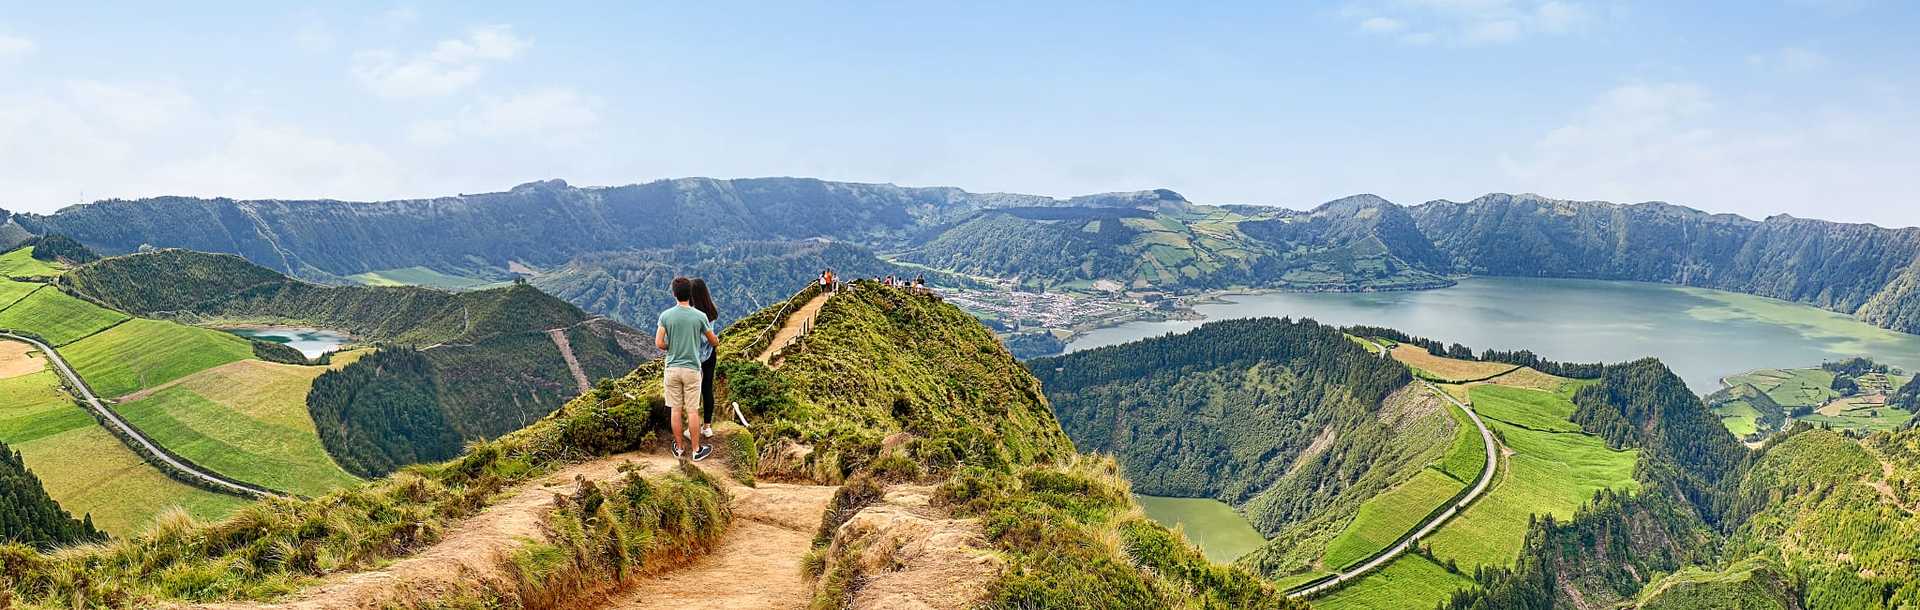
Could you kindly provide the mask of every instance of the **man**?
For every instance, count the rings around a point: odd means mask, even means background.
[[[656,347],[666,352],[663,380],[665,402],[669,408],[674,456],[683,457],[686,451],[682,446],[684,430],[702,430],[702,392],[701,341],[717,348],[718,340],[707,315],[692,306],[693,287],[689,278],[677,277],[671,283],[671,291],[678,304],[659,314],[656,335]],[[711,446],[701,439],[691,458],[695,461],[704,460],[711,452]]]

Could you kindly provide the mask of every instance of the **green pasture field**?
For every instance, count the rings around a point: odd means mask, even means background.
[[[1379,571],[1357,582],[1312,601],[1313,608],[1324,610],[1368,610],[1392,608],[1423,609],[1431,608],[1451,598],[1454,592],[1474,586],[1473,582],[1466,576],[1449,572],[1441,565],[1421,555],[1409,553],[1388,564]]]
[[[19,452],[53,498],[75,516],[91,514],[97,527],[117,536],[136,534],[156,515],[177,505],[199,519],[220,519],[247,502],[239,498],[209,492],[177,482],[140,459],[103,428],[59,388],[56,374],[49,371],[0,380],[0,440]]]
[[[0,311],[0,328],[30,331],[56,347],[63,346],[113,326],[127,319],[126,314],[97,306],[91,303],[68,295],[52,287],[42,287]]]
[[[33,248],[29,246],[0,254],[0,277],[38,277],[59,275],[65,271],[59,266],[45,261],[32,258]]]
[[[1436,468],[1422,468],[1406,482],[1370,499],[1360,506],[1353,521],[1329,543],[1322,561],[1327,567],[1340,569],[1365,559],[1386,548],[1413,529],[1434,509],[1458,494],[1466,486]]]
[[[227,363],[252,358],[251,344],[245,339],[229,333],[150,319],[132,319],[115,327],[62,348],[60,352],[101,398],[121,397]]]

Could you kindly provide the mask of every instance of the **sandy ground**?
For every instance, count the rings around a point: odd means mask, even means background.
[[[40,355],[28,344],[11,341],[0,341],[0,379],[16,377],[40,372],[46,368],[45,358]]]

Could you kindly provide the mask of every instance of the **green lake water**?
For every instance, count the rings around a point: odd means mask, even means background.
[[[1450,288],[1426,291],[1371,293],[1266,293],[1228,296],[1229,302],[1196,306],[1209,320],[1266,316],[1308,317],[1330,325],[1381,325],[1448,342],[1461,342],[1475,349],[1528,349],[1554,360],[1621,362],[1649,356],[1658,357],[1700,394],[1716,391],[1720,377],[1756,369],[1818,366],[1823,361],[1862,355],[1909,370],[1920,369],[1920,337],[1874,327],[1846,315],[1795,303],[1736,293],[1651,283],[1523,278],[1469,278]],[[1075,351],[1191,329],[1203,321],[1132,323],[1088,332],[1069,344],[1066,350]]]
[[[1210,560],[1220,563],[1229,563],[1264,544],[1264,538],[1238,513],[1229,505],[1213,499],[1181,498],[1135,495],[1148,517],[1167,526],[1183,529],[1188,539],[1198,545]]]

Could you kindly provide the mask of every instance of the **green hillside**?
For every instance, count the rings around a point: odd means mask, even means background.
[[[386,344],[376,356],[312,378],[313,393],[298,397],[312,416],[319,439],[343,468],[357,476],[381,476],[407,464],[454,458],[466,442],[492,438],[534,422],[580,392],[565,358],[547,331],[560,328],[588,380],[619,376],[652,353],[651,336],[607,320],[594,320],[577,308],[524,283],[460,293],[413,287],[328,286],[298,281],[233,256],[177,250],[162,250],[109,258],[74,269],[65,280],[78,292],[135,312],[193,324],[279,324],[325,328],[351,333],[357,340]],[[167,365],[189,373],[234,360],[234,349],[248,345],[227,333],[152,321],[141,325],[153,341],[162,330],[179,334],[168,341],[182,345],[188,339],[217,342],[221,347],[160,358],[140,369],[139,356],[121,361],[120,370],[86,370],[95,362],[74,354],[75,363],[90,380],[98,373],[111,390],[126,389],[129,374],[145,375],[144,389],[176,377]],[[307,449],[282,444],[277,456],[292,461],[280,477],[303,489],[325,489],[346,480],[345,474]],[[75,345],[103,355],[111,351],[102,338]],[[414,355],[383,356],[390,351],[415,348]],[[196,402],[176,396],[176,408]],[[222,445],[206,437],[208,452]],[[143,413],[157,418],[165,410],[149,410]],[[411,364],[381,368],[401,360]]]
[[[937,507],[993,525],[982,532],[1002,570],[979,590],[993,607],[1170,607],[1301,608],[1246,571],[1212,565],[1175,534],[1142,517],[1114,463],[1076,454],[1053,420],[1039,385],[984,328],[958,309],[934,299],[868,284],[828,301],[811,332],[772,369],[753,361],[761,346],[750,333],[731,334],[721,353],[730,380],[723,392],[747,408],[765,456],[789,455],[781,447],[810,448],[802,462],[761,462],[760,475],[847,481],[835,501],[834,525],[893,487],[935,496]],[[151,534],[104,547],[70,551],[71,561],[38,561],[32,553],[5,585],[29,604],[71,604],[77,582],[102,583],[93,593],[118,608],[181,601],[259,600],[277,597],[331,573],[364,569],[421,549],[420,530],[437,531],[503,497],[499,492],[561,462],[651,447],[659,430],[651,415],[659,406],[659,368],[648,364],[579,399],[525,429],[479,444],[455,462],[419,468],[323,498],[258,502],[224,523],[198,524],[175,519]],[[697,504],[652,508],[653,502],[685,493],[652,477],[606,500],[610,509],[644,508],[651,517],[614,530],[613,536],[680,536],[676,523],[730,517]],[[845,593],[832,583],[860,581],[862,573],[812,573],[819,583],[817,603],[831,605]],[[599,549],[601,529],[584,529],[576,550]],[[772,310],[747,317],[754,325],[777,322]],[[535,580],[529,564],[515,563],[509,573]],[[573,574],[619,578],[586,565]],[[817,548],[820,554],[856,552],[837,544]],[[840,558],[827,558],[825,565],[851,566]],[[905,440],[881,444],[882,435]]]
[[[34,257],[34,250],[32,246],[19,248],[0,254],[0,278],[19,277],[47,277],[57,275],[62,272],[63,268],[51,262],[45,261]]]

